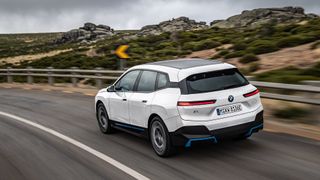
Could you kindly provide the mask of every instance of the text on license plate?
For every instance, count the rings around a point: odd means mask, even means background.
[[[217,114],[220,115],[228,114],[238,112],[242,110],[242,108],[240,104],[236,105],[228,106],[225,107],[219,108],[217,110]]]

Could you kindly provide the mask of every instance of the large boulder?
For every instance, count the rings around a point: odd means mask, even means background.
[[[83,27],[84,30],[90,31],[94,31],[96,29],[96,25],[92,23],[88,23],[90,22],[86,23],[85,23]]]
[[[225,20],[216,20],[210,23],[211,28],[212,27],[227,28],[248,27],[252,27],[254,28],[260,25],[265,24],[271,22],[281,23],[285,23],[298,22],[306,19],[315,18],[319,18],[319,16],[314,14],[306,14],[304,13],[304,9],[300,7],[285,7],[283,8],[262,8],[250,10],[243,11],[241,14],[233,16]]]
[[[104,25],[96,25],[92,23],[85,23],[84,26],[77,29],[74,29],[69,31],[62,34],[60,38],[58,38],[55,42],[59,44],[70,42],[83,42],[90,43],[98,41],[110,36],[114,35],[114,30],[108,26]]]
[[[101,25],[101,24],[97,26],[97,30],[98,28],[101,29],[108,31],[112,31],[111,30],[110,26],[105,25]]]
[[[174,19],[162,22],[156,25],[149,25],[142,27],[139,33],[138,34],[143,36],[146,35],[157,35],[161,34],[165,32],[171,32],[184,31],[200,29],[208,28],[208,27],[205,22],[197,22],[186,17],[181,17],[177,18],[174,18]]]

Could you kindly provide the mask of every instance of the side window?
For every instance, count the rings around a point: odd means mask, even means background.
[[[132,71],[123,76],[117,83],[115,87],[117,88],[115,89],[121,89],[125,91],[132,91],[134,87],[135,82],[140,72],[141,71],[135,70],[137,71]]]
[[[137,91],[139,91],[150,92],[155,91],[155,87],[157,72],[149,71],[143,71],[139,81],[139,83],[137,87]]]
[[[157,88],[160,89],[164,88],[168,86],[168,82],[169,82],[167,77],[168,76],[162,73],[159,73],[158,76]]]

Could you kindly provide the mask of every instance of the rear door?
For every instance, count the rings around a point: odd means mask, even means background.
[[[146,70],[142,71],[141,76],[137,85],[136,89],[134,93],[129,99],[130,120],[130,124],[142,127],[146,127],[147,125],[147,121],[149,117],[151,109],[151,104],[155,94],[154,93],[156,89],[156,82],[158,73],[154,71],[153,71]]]
[[[180,97],[178,105],[178,109],[181,117],[186,120],[195,121],[208,121],[243,114],[254,110],[259,107],[259,103],[260,99],[258,95],[255,95],[248,97],[243,96],[246,94],[257,90],[254,86],[250,85],[246,79],[240,73],[237,69],[229,69],[223,70],[207,72],[191,75],[181,82],[185,84],[186,90]]]
[[[134,86],[140,72],[139,70],[135,70],[129,72],[122,77],[115,85],[116,92],[111,93],[109,99],[110,115],[110,119],[116,121],[125,123],[129,124],[130,123],[129,114],[129,105],[128,100],[133,94]]]

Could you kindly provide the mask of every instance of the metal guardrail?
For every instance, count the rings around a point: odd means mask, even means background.
[[[70,78],[72,83],[74,87],[76,87],[80,78],[95,79],[97,88],[102,88],[103,85],[102,80],[115,80],[125,71],[113,70],[104,70],[101,68],[97,68],[93,70],[85,70],[76,68],[68,69],[54,69],[50,67],[46,69],[34,69],[30,67],[26,69],[13,69],[9,68],[5,69],[0,69],[0,76],[6,76],[8,84],[13,82],[13,76],[27,76],[27,82],[31,84],[33,83],[33,77],[48,77],[48,84],[54,85],[55,78]],[[253,85],[259,88],[265,88],[272,89],[285,90],[306,93],[320,94],[320,87],[313,86],[307,85],[299,85],[278,83],[264,82],[254,81],[250,81]],[[302,103],[316,105],[320,105],[320,98],[313,98],[306,96],[299,96],[279,94],[275,93],[261,92],[261,97],[271,99]]]
[[[27,82],[31,85],[34,81],[34,77],[47,77],[48,79],[48,84],[53,85],[54,85],[55,82],[55,78],[70,78],[72,83],[74,87],[77,87],[78,81],[80,78],[85,79],[85,78],[90,79],[95,79],[97,88],[102,88],[102,80],[115,80],[125,71],[111,70],[104,70],[101,68],[97,68],[93,70],[89,70],[79,69],[75,67],[71,69],[54,69],[51,67],[46,68],[48,69],[35,69],[33,68],[29,67],[25,69],[14,69],[10,68],[4,69],[0,69],[0,76],[6,76],[7,78],[7,82],[12,84],[13,80],[13,76],[26,76],[27,78]]]

